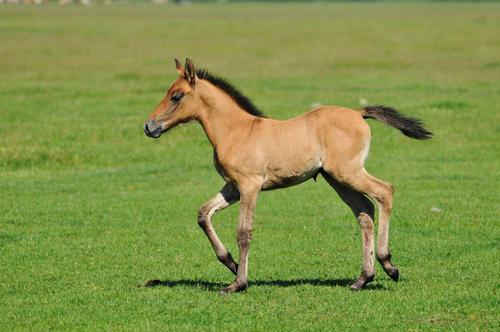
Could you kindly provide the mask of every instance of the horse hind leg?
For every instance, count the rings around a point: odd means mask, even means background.
[[[351,289],[356,290],[360,290],[367,284],[373,280],[375,275],[374,260],[374,207],[370,200],[363,194],[336,181],[332,176],[325,172],[321,173],[328,183],[332,186],[342,199],[351,209],[358,221],[361,228],[363,248],[363,263],[361,275],[355,283],[351,285]]]
[[[363,168],[353,172],[343,172],[342,182],[347,185],[367,195],[371,198],[376,201],[379,209],[379,223],[378,228],[377,259],[391,279],[397,282],[399,279],[399,269],[393,265],[391,261],[391,256],[388,245],[389,235],[389,225],[392,208],[394,190],[392,185],[376,178],[367,173],[365,169]]]
[[[393,186],[388,183],[384,182],[372,177],[374,181],[379,183],[384,189],[380,191],[375,199],[379,207],[379,223],[378,230],[377,253],[377,259],[391,279],[397,282],[399,279],[399,269],[393,265],[391,261],[391,255],[388,244],[389,238],[389,228],[394,190]]]

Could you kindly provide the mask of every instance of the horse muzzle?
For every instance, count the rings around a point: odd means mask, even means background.
[[[162,126],[159,124],[154,120],[149,120],[144,123],[144,132],[146,136],[153,138],[158,138],[162,135],[163,131]]]

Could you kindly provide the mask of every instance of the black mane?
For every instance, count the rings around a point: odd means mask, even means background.
[[[266,117],[252,102],[250,99],[245,96],[237,89],[233,85],[223,78],[222,78],[211,73],[204,69],[198,69],[196,72],[198,78],[207,80],[215,86],[227,93],[240,107],[248,113],[255,116],[260,117]]]

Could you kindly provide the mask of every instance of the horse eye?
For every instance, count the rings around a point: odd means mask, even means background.
[[[172,95],[171,99],[172,101],[177,103],[178,102],[182,99],[183,95],[182,93],[176,93]]]

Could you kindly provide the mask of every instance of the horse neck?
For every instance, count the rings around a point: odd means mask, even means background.
[[[205,107],[199,111],[197,118],[204,130],[209,140],[216,151],[219,155],[225,145],[233,141],[232,137],[241,136],[249,125],[254,121],[255,117],[242,109],[232,98],[222,91],[208,83],[203,81],[204,84],[200,84],[200,96],[203,101]]]

